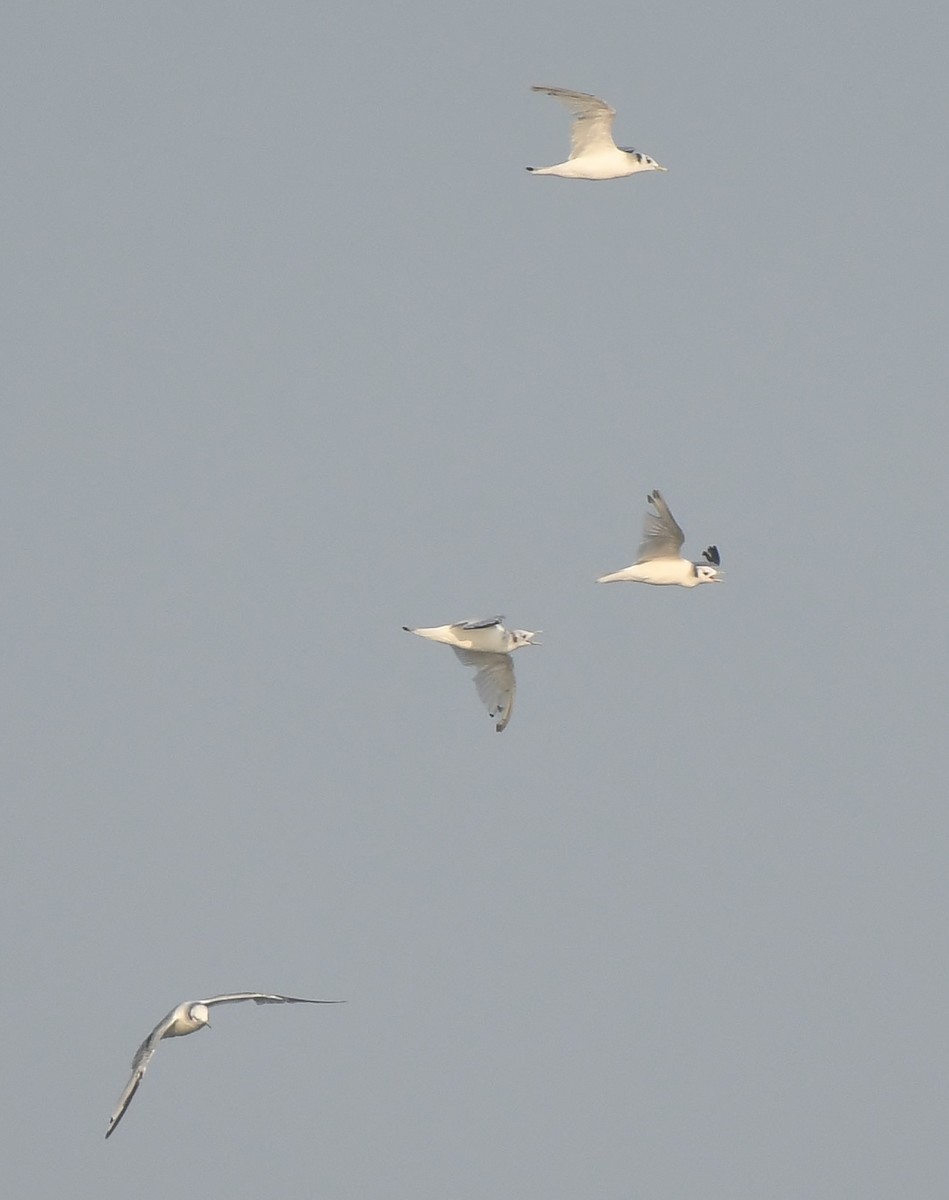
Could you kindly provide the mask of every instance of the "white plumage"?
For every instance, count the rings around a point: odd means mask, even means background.
[[[571,153],[566,162],[543,168],[527,167],[528,171],[540,175],[555,175],[560,177],[590,180],[603,180],[619,178],[645,171],[667,171],[656,160],[630,147],[617,147],[612,136],[612,129],[615,110],[599,98],[589,94],[554,87],[534,86],[531,90],[552,96],[565,105],[574,116],[571,132]]]
[[[703,552],[704,563],[694,563],[679,554],[684,541],[684,534],[658,490],[653,490],[647,497],[649,507],[644,520],[643,539],[638,550],[638,556],[634,564],[617,572],[600,577],[597,582],[633,581],[655,585],[678,585],[691,588],[700,584],[723,581],[719,572],[720,558],[717,546],[709,546]]]
[[[475,682],[479,697],[496,723],[496,732],[502,732],[510,721],[516,688],[511,653],[520,646],[535,644],[536,632],[504,629],[502,616],[485,619],[455,623],[438,627],[418,628],[402,627],[405,631],[452,647],[458,657],[464,664],[476,668]]]
[[[139,1086],[149,1063],[162,1039],[190,1034],[204,1027],[210,1027],[208,1010],[213,1006],[252,1000],[257,1004],[332,1004],[344,1002],[305,999],[274,994],[251,993],[220,994],[200,1001],[183,1002],[170,1011],[155,1027],[139,1047],[133,1059],[131,1076],[116,1105],[109,1122],[105,1137],[109,1137],[120,1122]]]

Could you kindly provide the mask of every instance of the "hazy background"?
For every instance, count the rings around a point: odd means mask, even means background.
[[[49,1198],[316,1196],[328,1200],[725,1200],[944,1197],[949,1168],[946,739],[947,277],[946,10],[942,3],[593,4],[9,3],[0,30],[4,128],[4,836],[0,876],[5,1004],[2,1158],[10,1195]],[[518,653],[518,705],[499,738],[455,656],[399,628],[495,614],[544,633],[542,648]],[[523,168],[565,158],[569,115],[531,83],[594,91],[618,108],[616,136],[669,166],[669,172],[598,185],[529,176]],[[662,487],[694,553],[717,541],[729,579],[694,592],[591,582],[633,560],[649,488]],[[242,988],[348,1000],[341,1008],[219,1009],[212,1033],[163,1045],[115,1138],[102,1137],[137,1043],[175,1002]]]

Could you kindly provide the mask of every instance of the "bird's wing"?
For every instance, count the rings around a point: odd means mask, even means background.
[[[455,653],[463,664],[476,668],[475,683],[479,697],[488,710],[490,716],[497,719],[496,732],[502,732],[510,721],[515,693],[515,679],[511,656],[505,653],[479,652],[453,647]]]
[[[590,152],[615,148],[612,132],[615,110],[603,101],[592,95],[565,89],[542,86],[534,86],[532,90],[544,93],[557,99],[567,107],[575,117],[571,131],[571,160]]]
[[[139,1047],[133,1059],[131,1076],[116,1105],[109,1122],[105,1137],[107,1138],[112,1134],[124,1115],[140,1084],[149,1063],[157,1048],[160,1041],[174,1021],[177,1009],[173,1009],[159,1022]]]
[[[678,558],[684,539],[684,533],[675,520],[658,490],[654,490],[646,499],[656,510],[648,509],[644,519],[643,538],[638,550],[637,564],[659,558]]]
[[[473,630],[489,628],[502,625],[504,620],[504,616],[494,616],[494,617],[455,623],[452,628],[458,628],[466,630]]]
[[[259,1005],[263,1004],[294,1003],[340,1003],[340,1001],[330,1001],[291,997],[282,995],[244,992],[246,993],[225,994],[205,999],[194,1003],[201,1003],[210,1008],[217,1005],[247,1001],[252,1001]]]
[[[718,567],[721,563],[720,553],[717,546],[712,545],[703,550],[702,555],[711,566]]]

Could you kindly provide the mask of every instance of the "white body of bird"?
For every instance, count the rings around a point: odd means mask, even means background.
[[[514,648],[511,643],[512,634],[493,620],[488,626],[479,622],[466,622],[427,628],[402,628],[421,637],[457,648],[482,653],[507,653]]]
[[[678,585],[686,587],[695,587],[698,583],[707,581],[698,577],[696,565],[684,559],[662,559],[632,565],[619,571],[600,577],[597,582],[604,583],[624,581],[640,582],[659,586],[666,585]]]
[[[537,632],[504,629],[502,616],[488,619],[455,623],[437,627],[419,628],[403,627],[404,630],[430,640],[451,646],[458,657],[464,664],[476,668],[475,683],[478,694],[492,718],[496,719],[496,732],[502,732],[510,721],[516,688],[511,652],[525,645],[536,645]]]
[[[552,96],[564,104],[575,115],[571,131],[571,152],[568,161],[543,168],[527,167],[528,171],[535,174],[587,180],[606,180],[624,177],[646,171],[667,171],[665,167],[649,156],[630,147],[618,147],[613,140],[612,127],[616,111],[596,96],[566,89],[535,85],[531,90]]]
[[[170,1037],[183,1036],[196,1031],[206,1026],[210,1028],[209,1011],[206,1004],[186,1002],[177,1007],[171,1015],[171,1023],[161,1037]]]
[[[646,497],[650,507],[644,521],[643,540],[639,548],[636,562],[629,567],[600,577],[597,582],[603,583],[629,581],[659,586],[676,585],[690,588],[706,583],[724,581],[719,571],[720,557],[717,546],[709,546],[703,552],[704,563],[695,563],[681,556],[680,551],[684,541],[684,534],[658,490],[654,490]]]

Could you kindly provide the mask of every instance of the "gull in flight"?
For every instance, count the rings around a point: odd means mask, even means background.
[[[531,173],[589,180],[605,180],[623,177],[644,171],[667,171],[656,160],[630,147],[617,147],[611,134],[615,110],[600,99],[592,95],[555,87],[535,86],[531,90],[552,96],[562,102],[574,115],[571,133],[571,153],[566,162],[543,168],[526,167]]]
[[[654,490],[646,497],[649,505],[644,522],[643,540],[638,550],[638,557],[634,564],[617,572],[600,577],[596,582],[632,581],[656,585],[678,585],[691,588],[700,584],[724,581],[718,569],[721,563],[718,547],[714,545],[707,547],[703,552],[704,563],[694,563],[681,557],[680,552],[685,536],[658,490]]]
[[[131,1077],[118,1101],[110,1119],[105,1135],[106,1139],[114,1132],[139,1087],[148,1065],[162,1039],[190,1034],[204,1027],[210,1028],[209,1009],[214,1006],[252,1000],[257,1004],[293,1004],[298,1003],[321,1004],[344,1003],[340,1001],[313,1000],[277,995],[245,992],[232,994],[219,995],[199,1001],[183,1002],[168,1013],[155,1027],[139,1047],[133,1059]]]
[[[492,718],[497,718],[496,731],[500,733],[506,728],[511,716],[515,693],[515,680],[510,652],[526,645],[539,645],[534,640],[539,633],[520,630],[506,630],[503,625],[503,617],[498,616],[486,619],[462,622],[439,627],[419,628],[402,627],[405,631],[451,646],[463,664],[476,668],[475,682],[478,694]]]

